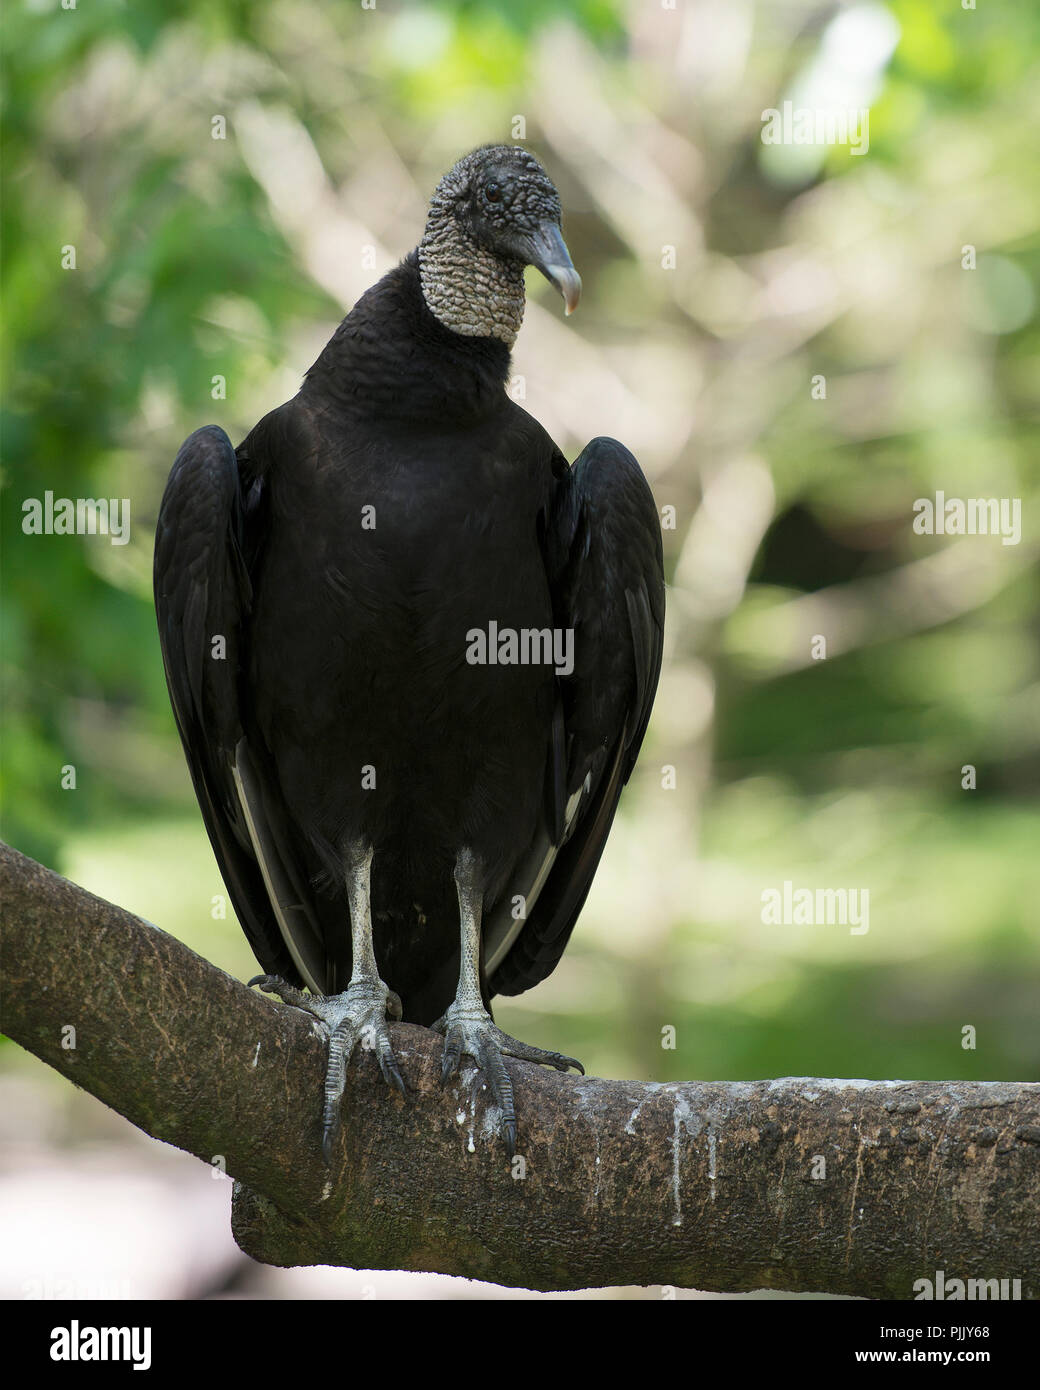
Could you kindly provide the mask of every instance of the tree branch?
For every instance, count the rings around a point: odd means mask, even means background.
[[[232,1221],[240,1247],[261,1262],[437,1271],[541,1290],[656,1283],[725,1291],[770,1288],[910,1299],[920,1278],[1020,1278],[1023,1298],[1040,1296],[1040,1254],[1034,1224],[1040,1189],[1040,1085],[1022,1083],[785,1081],[661,1084],[579,1079],[512,1062],[523,1164],[510,1166],[474,1070],[441,1088],[441,1040],[419,1026],[393,1025],[394,1047],[410,1094],[403,1099],[386,1086],[370,1053],[352,1063],[343,1100],[343,1137],[331,1172],[321,1163],[320,1120],[326,1039],[311,1017],[252,992],[155,927],[92,895],[0,844],[4,917],[0,1027],[12,1038],[152,1135],[225,1167],[237,1180]]]

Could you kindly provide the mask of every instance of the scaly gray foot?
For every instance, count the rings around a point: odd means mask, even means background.
[[[517,1127],[512,1082],[503,1060],[506,1055],[565,1071],[573,1067],[584,1076],[584,1069],[578,1060],[553,1052],[541,1050],[511,1037],[497,1027],[485,1009],[466,1009],[453,1004],[432,1027],[445,1038],[442,1066],[442,1079],[446,1080],[458,1072],[462,1055],[473,1057],[487,1079],[495,1103],[502,1113],[500,1130],[510,1157],[515,1153]]]
[[[332,996],[308,995],[277,976],[260,975],[249,982],[318,1018],[330,1032],[328,1060],[324,1092],[322,1152],[327,1165],[331,1162],[332,1149],[340,1124],[340,1104],[345,1084],[346,1068],[359,1041],[366,1050],[374,1050],[384,1079],[404,1095],[405,1087],[390,1042],[387,1018],[399,1020],[403,1014],[400,999],[381,980],[352,982],[344,993]]]

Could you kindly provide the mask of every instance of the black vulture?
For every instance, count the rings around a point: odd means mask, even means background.
[[[462,1054],[476,1060],[501,1111],[501,1133],[512,1154],[517,1122],[504,1055],[565,1070],[578,1062],[513,1040],[492,1023],[491,996],[527,991],[558,964],[590,886],[647,726],[661,665],[664,600],[661,535],[654,499],[634,456],[612,438],[594,438],[571,467],[544,429],[507,394],[511,350],[525,310],[524,266],[536,265],[574,309],[582,286],[562,236],[560,196],[539,163],[521,147],[485,146],[462,158],[437,185],[420,245],[362,296],[310,369],[297,396],[265,416],[236,449],[219,426],[198,428],[178,451],[157,524],[154,577],[159,634],[171,702],[212,846],[237,915],[265,974],[252,982],[323,1019],[330,1033],[323,1150],[330,1157],[348,1062],[359,1041],[374,1051],[385,1078],[403,1090],[386,1019],[429,1025],[444,1035],[443,1076],[457,1072]]]

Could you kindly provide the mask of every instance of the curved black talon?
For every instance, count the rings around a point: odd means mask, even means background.
[[[339,1126],[337,1118],[337,1123],[330,1127],[323,1128],[322,1145],[322,1154],[324,1163],[327,1169],[332,1166],[333,1151],[335,1140],[338,1134]]]
[[[503,1114],[499,1129],[510,1158],[515,1154],[517,1131],[512,1082],[504,1061],[505,1056],[552,1067],[564,1073],[572,1067],[584,1075],[584,1068],[577,1060],[558,1053],[541,1050],[509,1036],[497,1027],[486,1010],[454,1005],[431,1027],[445,1037],[441,1071],[443,1083],[459,1071],[462,1055],[471,1056],[484,1075],[494,1103]]]
[[[331,1165],[334,1143],[340,1127],[340,1105],[345,1085],[347,1067],[359,1043],[374,1051],[384,1080],[402,1095],[406,1095],[406,1087],[395,1058],[389,1036],[387,1018],[400,1019],[402,1010],[400,998],[380,980],[361,979],[354,982],[341,994],[330,996],[308,995],[276,976],[259,974],[249,982],[265,992],[276,994],[286,1003],[304,1010],[320,1020],[330,1031],[322,1116],[322,1154],[327,1167]]]
[[[502,1137],[510,1160],[515,1156],[517,1133],[517,1126],[515,1120],[504,1120],[501,1127]]]

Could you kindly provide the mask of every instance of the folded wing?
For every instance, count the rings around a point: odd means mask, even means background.
[[[161,650],[172,705],[206,827],[236,913],[256,955],[267,972],[323,992],[328,962],[311,892],[261,748],[247,737],[248,709],[243,707],[243,673],[247,666],[248,625],[252,594],[250,567],[262,542],[265,502],[263,486],[239,460],[227,434],[217,426],[207,426],[190,435],[177,455],[161,504],[155,544],[154,586]]]
[[[523,859],[516,881],[488,914],[485,938],[485,968],[491,993],[519,994],[548,976],[559,961],[590,888],[626,781],[634,765],[648,722],[660,673],[664,618],[664,583],[660,524],[652,493],[633,455],[615,440],[597,437],[561,476],[553,506],[546,517],[543,544],[557,627],[573,630],[574,671],[560,677],[547,782],[547,810],[542,834]],[[522,898],[520,917],[514,899]]]

